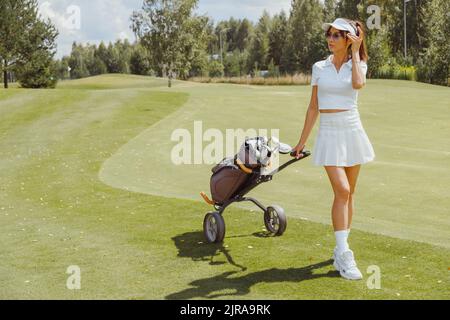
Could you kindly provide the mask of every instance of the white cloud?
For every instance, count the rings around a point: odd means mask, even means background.
[[[102,41],[107,42],[119,39],[125,39],[134,40],[134,36],[130,28],[130,17],[133,11],[140,8],[142,4],[142,0],[47,0],[39,0],[40,6],[40,12],[44,18],[49,18],[59,30],[58,43],[58,50],[57,57],[61,57],[70,53],[72,42],[97,44]],[[74,19],[76,15],[75,8],[79,9],[79,19]]]

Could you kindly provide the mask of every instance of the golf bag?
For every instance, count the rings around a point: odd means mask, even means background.
[[[233,197],[240,188],[247,180],[252,172],[262,167],[269,166],[272,154],[277,150],[269,146],[269,140],[265,137],[255,137],[257,138],[246,139],[241,148],[238,154],[233,157],[229,157],[224,159],[212,169],[213,174],[210,183],[211,193],[214,203],[220,204]]]
[[[248,174],[241,170],[235,163],[235,158],[231,157],[223,160],[217,165],[212,169],[213,174],[211,177],[210,185],[212,198],[215,203],[222,203],[232,197],[234,193],[238,190],[240,186],[244,184],[248,177]]]

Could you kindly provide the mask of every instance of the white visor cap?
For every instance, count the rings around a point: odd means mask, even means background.
[[[331,27],[333,27],[336,29],[344,31],[348,31],[351,34],[355,36],[356,36],[356,27],[353,26],[343,18],[338,18],[332,23],[324,23],[322,26],[323,30],[326,31]]]

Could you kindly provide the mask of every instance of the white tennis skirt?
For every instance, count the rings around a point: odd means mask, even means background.
[[[347,111],[332,113],[320,113],[320,125],[313,151],[313,163],[318,166],[338,166],[349,167],[369,162],[375,160],[375,153],[372,145],[363,127],[358,109],[356,108]]]

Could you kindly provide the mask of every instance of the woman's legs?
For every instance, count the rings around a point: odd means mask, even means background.
[[[332,219],[334,230],[335,232],[340,231],[347,231],[349,224],[349,216],[348,212],[350,192],[350,184],[348,180],[346,172],[344,167],[329,166],[325,166],[326,171],[331,182],[334,193],[334,200],[332,208]]]
[[[334,254],[334,267],[340,272],[341,276],[347,279],[358,280],[362,279],[363,277],[355,262],[353,254],[348,245],[348,230],[351,224],[350,207],[351,205],[351,215],[353,215],[353,202],[352,195],[354,192],[359,169],[354,167],[349,168],[333,166],[325,166],[325,168],[333,188],[334,194],[334,200],[332,210],[332,219],[335,232],[336,242],[336,246]]]
[[[361,166],[362,165],[357,165],[355,166],[349,167],[345,167],[345,170],[350,187],[350,192],[348,206],[348,222],[347,229],[350,230],[354,211],[354,197],[353,197],[356,187],[356,185]]]
[[[326,166],[325,168],[333,188],[335,196],[332,211],[332,215],[334,230],[337,231],[350,229],[354,211],[354,195],[361,165],[358,165],[350,167],[346,167]]]

